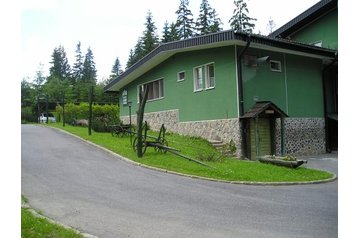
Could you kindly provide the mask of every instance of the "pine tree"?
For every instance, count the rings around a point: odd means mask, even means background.
[[[247,3],[243,0],[234,0],[234,5],[235,3],[236,8],[233,13],[234,14],[232,17],[229,21],[231,28],[236,31],[241,31],[247,33],[252,33],[253,29],[254,29],[255,25],[252,21],[256,21],[257,19],[249,17],[248,15],[249,11],[247,7]]]
[[[215,9],[212,9],[208,2],[208,0],[202,0],[202,2],[200,6],[200,13],[198,18],[196,22],[196,27],[197,35],[204,35],[210,33],[214,33],[220,31],[222,22],[221,21],[217,16]]]
[[[59,79],[60,80],[64,80],[70,77],[71,73],[71,68],[68,62],[68,61],[64,47],[60,45],[59,47],[54,49],[52,56],[52,61],[50,62],[52,65],[50,68],[50,74],[49,79],[54,78],[54,77]]]
[[[149,53],[158,46],[159,42],[159,39],[156,31],[157,29],[154,22],[153,21],[153,17],[151,12],[149,10],[146,17],[145,30],[143,33],[142,41],[143,47],[143,56]]]
[[[97,72],[94,60],[94,56],[92,51],[90,47],[89,47],[85,56],[85,58],[83,66],[83,78],[85,82],[91,83],[95,84],[97,80],[96,78],[97,76]]]
[[[175,41],[180,40],[180,36],[179,36],[177,28],[175,23],[171,23],[170,28],[170,41]]]
[[[116,57],[114,64],[112,67],[111,74],[109,77],[109,82],[116,78],[121,74],[123,73],[123,70],[121,69],[121,65],[118,57]]]
[[[175,13],[177,14],[177,18],[176,25],[178,33],[180,39],[185,39],[193,36],[194,34],[194,26],[193,15],[190,9],[188,9],[189,4],[189,0],[180,0],[180,3],[179,8]]]
[[[128,60],[126,65],[126,69],[127,69],[135,63],[135,58],[133,48],[132,50],[131,48],[130,53],[128,57]]]
[[[170,42],[171,41],[170,38],[170,27],[168,21],[165,21],[163,29],[161,42],[164,43]]]
[[[78,42],[77,46],[76,47],[75,64],[74,62],[72,73],[72,85],[73,85],[77,82],[78,82],[82,79],[83,75],[83,58],[81,50],[81,42]]]

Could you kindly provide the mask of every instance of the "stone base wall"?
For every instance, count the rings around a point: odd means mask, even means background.
[[[197,121],[183,122],[179,122],[179,110],[167,110],[169,111],[164,111],[152,113],[145,113],[144,117],[144,121],[147,121],[151,129],[159,131],[161,126],[163,123],[168,131],[177,133],[182,135],[195,136],[201,137],[208,140],[214,140],[221,141],[225,143],[229,143],[232,139],[237,147],[237,153],[239,157],[241,153],[241,143],[240,126],[239,119],[229,119],[211,120]],[[120,119],[125,123],[129,123],[129,116],[124,116]],[[137,117],[132,115],[132,124],[136,124]]]
[[[284,122],[286,139],[285,138],[286,148],[286,153],[294,155],[309,155],[316,154],[325,153],[325,123],[324,118],[285,118],[285,124]],[[275,132],[276,152],[277,156],[281,154],[281,130],[280,119],[276,119]]]
[[[159,131],[163,123],[168,131],[177,133],[182,135],[195,136],[201,137],[208,140],[215,140],[227,143],[233,140],[237,148],[237,154],[240,159],[241,155],[241,147],[242,143],[241,136],[241,124],[238,118],[236,119],[226,119],[201,121],[179,122],[179,110],[170,110],[151,113],[145,113],[144,120],[148,122],[151,129]],[[298,155],[308,155],[324,153],[325,151],[325,126],[324,118],[285,118],[286,152],[287,154]],[[281,155],[281,130],[280,119],[277,119],[275,125],[275,141],[276,155]],[[124,116],[120,118],[124,123],[129,124],[129,116]],[[132,115],[132,124],[136,124],[136,115]]]

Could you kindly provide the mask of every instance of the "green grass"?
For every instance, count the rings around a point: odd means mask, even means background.
[[[58,123],[54,123],[49,126],[60,128],[108,149],[131,160],[147,165],[168,170],[182,173],[216,179],[231,181],[279,182],[298,182],[320,180],[331,178],[333,175],[327,172],[300,167],[295,169],[266,164],[255,161],[245,161],[232,158],[222,158],[216,150],[204,139],[182,136],[170,132],[166,136],[170,146],[181,150],[181,153],[186,155],[194,159],[201,157],[209,157],[213,154],[217,161],[204,161],[211,167],[206,167],[171,154],[157,152],[152,148],[148,148],[142,159],[138,158],[131,145],[129,136],[119,137],[114,137],[109,133],[97,133],[92,130],[92,135],[88,137],[88,128],[76,127],[68,125],[65,127]],[[151,131],[152,135],[159,134]]]
[[[83,236],[70,229],[67,229],[59,225],[51,223],[50,221],[45,218],[37,217],[32,214],[27,208],[21,208],[21,238],[37,238],[41,237],[42,238],[83,238]],[[22,202],[27,203],[27,199],[22,196]]]

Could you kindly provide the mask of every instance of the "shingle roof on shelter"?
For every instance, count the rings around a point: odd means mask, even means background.
[[[321,16],[325,14],[333,9],[337,8],[337,4],[338,0],[322,0],[317,3],[284,25],[270,34],[269,37],[276,38],[274,37],[279,37],[284,38],[295,32],[306,25],[310,23]]]
[[[265,114],[266,112],[267,116],[279,118],[277,117],[288,117],[286,113],[285,113],[278,107],[273,103],[269,101],[263,101],[259,102],[255,102],[257,103],[248,111],[242,116],[239,118],[243,119],[247,119],[259,117]],[[269,110],[269,114],[268,112]]]

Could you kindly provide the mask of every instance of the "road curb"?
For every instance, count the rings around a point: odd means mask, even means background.
[[[21,207],[22,208],[24,208],[31,212],[31,214],[35,216],[36,217],[45,219],[51,223],[57,225],[58,225],[66,229],[69,229],[81,235],[85,238],[97,238],[99,237],[86,233],[82,232],[73,227],[67,225],[54,220],[39,213],[35,210],[27,203],[22,202]]]
[[[267,186],[280,186],[303,185],[308,185],[325,183],[332,182],[338,179],[337,175],[333,173],[329,172],[329,173],[333,174],[333,177],[327,179],[310,181],[292,182],[267,182],[245,181],[230,181],[211,178],[204,177],[193,175],[185,174],[169,170],[159,168],[143,164],[129,159],[114,152],[110,150],[78,136],[66,131],[59,128],[53,127],[49,127],[55,129],[77,138],[104,151],[112,155],[121,160],[137,166],[143,167],[149,169],[162,172],[191,178],[204,180],[223,183],[234,184],[244,185]]]

